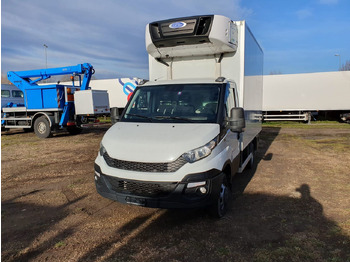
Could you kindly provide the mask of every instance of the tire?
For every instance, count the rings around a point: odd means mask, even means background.
[[[44,116],[40,116],[42,117],[37,118],[34,123],[34,131],[36,135],[40,138],[47,138],[52,136],[51,129],[48,119]]]
[[[231,187],[229,185],[227,181],[226,175],[225,175],[222,180],[221,185],[220,183],[219,193],[215,202],[210,208],[210,212],[213,216],[217,218],[221,218],[226,214],[229,209],[231,203],[232,197]]]

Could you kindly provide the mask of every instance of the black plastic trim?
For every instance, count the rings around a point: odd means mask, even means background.
[[[157,48],[168,47],[172,47],[180,45],[188,45],[206,43],[210,42],[209,39],[209,35],[212,25],[214,19],[214,15],[205,15],[201,16],[196,16],[177,18],[159,21],[154,22],[149,24],[149,30],[152,41]],[[186,22],[185,26],[180,28],[170,29],[169,26],[177,22]]]
[[[183,182],[195,182],[204,181],[210,179],[212,179],[217,176],[221,173],[221,171],[216,169],[212,169],[210,170],[205,172],[199,173],[190,174],[184,177],[182,181]]]
[[[95,171],[99,172],[100,176],[95,181],[96,190],[103,197],[126,204],[130,204],[154,208],[193,208],[206,207],[211,205],[217,200],[217,196],[219,193],[221,181],[224,173],[214,171],[204,172],[207,176],[217,174],[217,175],[207,180],[208,191],[205,195],[192,194],[186,191],[187,182],[179,182],[173,191],[166,195],[155,197],[143,196],[139,196],[128,193],[119,193],[113,190],[105,178],[107,175],[103,174],[99,166],[95,163]],[[141,181],[127,180],[137,183],[144,183]],[[159,182],[155,182],[156,185]]]

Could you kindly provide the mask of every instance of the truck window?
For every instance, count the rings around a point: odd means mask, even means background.
[[[23,98],[23,92],[19,90],[12,90],[12,97],[21,98]]]
[[[222,84],[180,84],[178,85],[170,85],[148,86],[139,87],[136,91],[121,121],[150,122],[184,122],[215,123],[217,119],[218,105]]]
[[[8,90],[1,90],[1,97],[4,98],[9,98],[10,96],[10,91]]]

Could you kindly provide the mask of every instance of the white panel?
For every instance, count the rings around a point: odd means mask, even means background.
[[[341,71],[339,72],[331,72],[287,75],[272,75],[264,76],[264,85],[263,108],[264,111],[303,111],[326,110],[350,110],[350,71]]]
[[[106,114],[110,113],[109,109],[109,105],[108,94],[106,91],[90,90],[85,90],[81,91],[77,91],[74,93],[74,97],[75,111],[76,115],[99,114]]]
[[[165,65],[157,61],[156,60],[155,58],[150,55],[149,56],[149,80],[152,81],[167,80],[168,78],[167,74],[168,70],[168,67]]]
[[[107,90],[109,95],[109,104],[111,108],[113,107],[124,108],[128,100],[128,96],[133,92],[136,87],[139,80],[140,79],[134,78],[120,78],[116,79],[94,80],[90,81],[90,86],[92,90]]]
[[[204,57],[201,59],[197,57],[195,59],[190,57],[184,58],[174,59],[172,66],[173,73],[172,74],[173,79],[189,79],[198,78],[215,78],[215,66],[216,64],[214,56]]]

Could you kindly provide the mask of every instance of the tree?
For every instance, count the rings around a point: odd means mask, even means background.
[[[341,66],[340,71],[350,71],[350,60],[347,60],[345,64]]]
[[[3,73],[1,75],[1,84],[11,84],[11,82],[7,79],[7,75]]]

